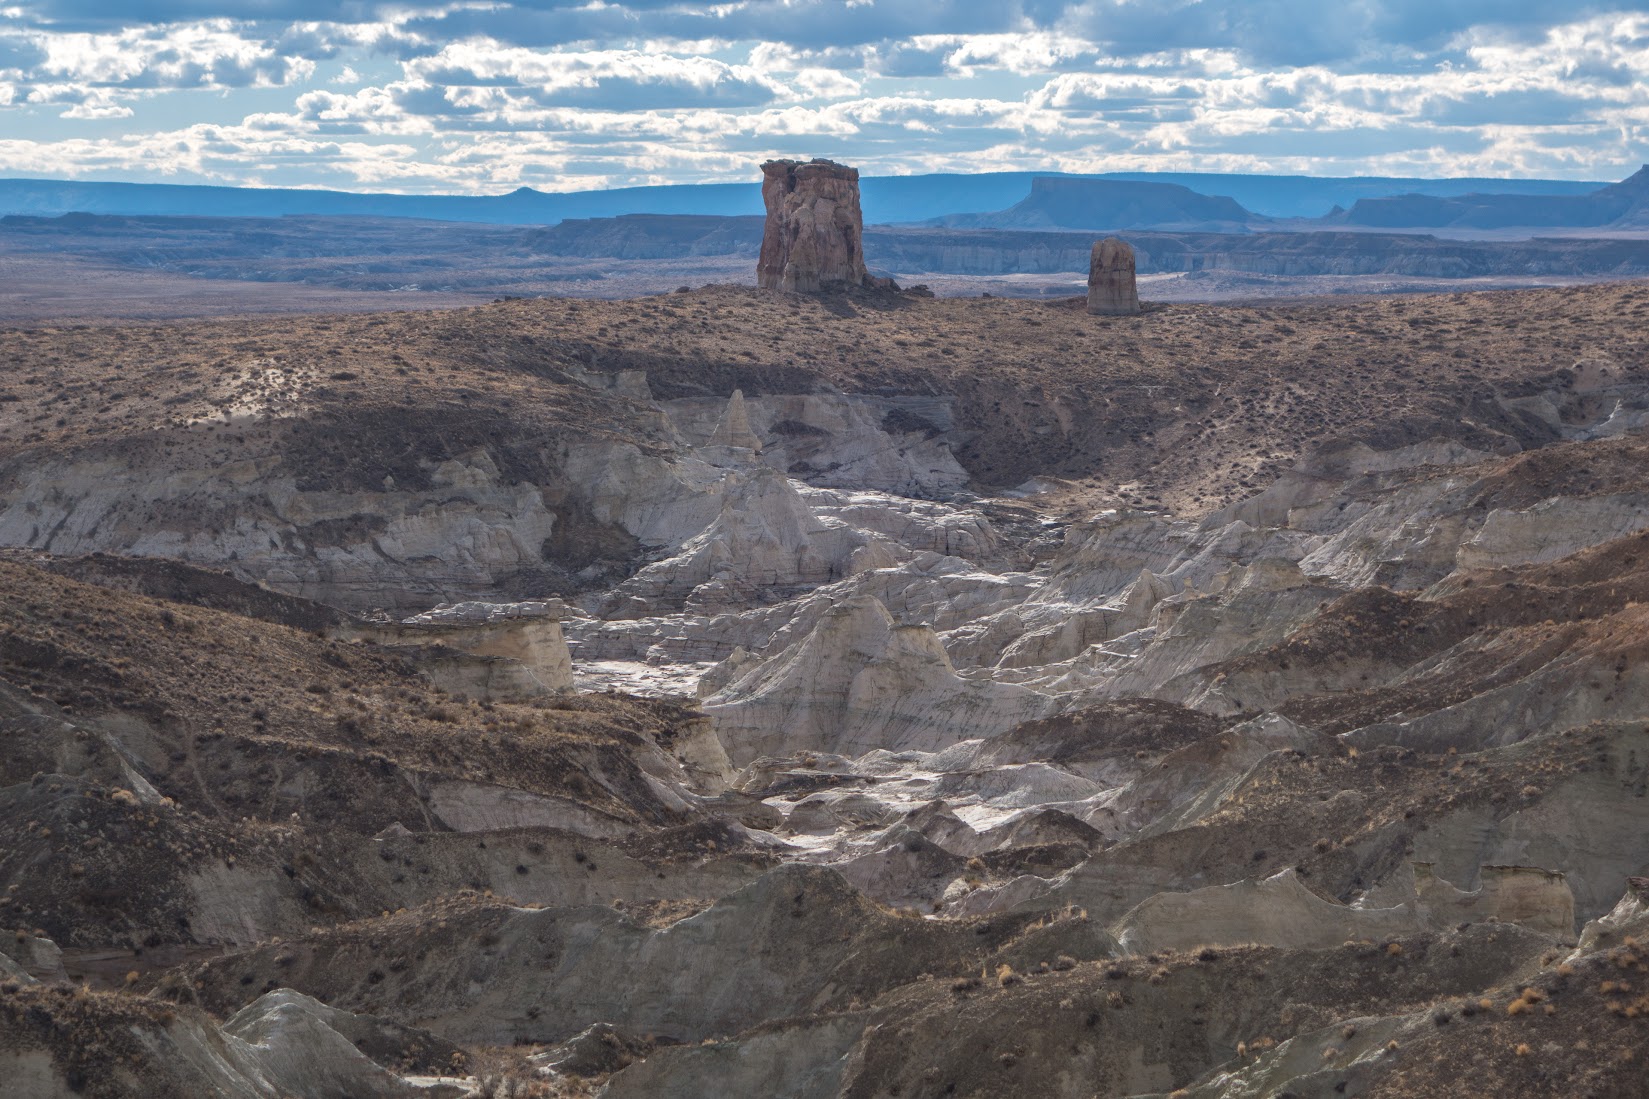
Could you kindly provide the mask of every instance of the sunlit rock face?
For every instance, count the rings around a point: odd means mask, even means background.
[[[767,218],[756,277],[760,287],[808,294],[833,286],[859,286],[867,279],[862,246],[863,223],[857,169],[818,159],[808,162],[774,161],[763,164],[763,196]]]
[[[559,599],[513,603],[468,602],[442,605],[393,625],[342,630],[340,636],[361,637],[383,645],[421,647],[427,649],[420,660],[426,674],[444,689],[466,696],[491,699],[522,698],[573,689],[572,660],[559,623],[564,607]]]

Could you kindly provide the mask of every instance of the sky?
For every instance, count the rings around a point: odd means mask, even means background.
[[[375,3],[370,0],[0,0],[0,177],[180,182],[418,193],[501,193],[523,186],[554,192],[642,184],[749,181],[768,157],[833,157],[870,175],[997,171],[1187,171],[1620,179],[1649,159],[1649,0],[851,0],[734,0],[710,5],[654,0]]]

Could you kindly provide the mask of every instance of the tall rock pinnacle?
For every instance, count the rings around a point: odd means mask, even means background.
[[[863,225],[857,169],[817,159],[807,162],[780,160],[763,164],[763,196],[767,215],[757,271],[759,287],[807,293],[833,286],[861,286],[867,278],[862,245]]]
[[[1114,236],[1095,243],[1091,253],[1087,312],[1099,315],[1132,315],[1140,312],[1135,275],[1135,255],[1130,245]]]

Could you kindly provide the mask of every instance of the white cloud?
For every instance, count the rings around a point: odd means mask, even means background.
[[[790,75],[789,82],[795,89],[795,94],[804,99],[837,99],[860,94],[863,86],[860,81],[854,79],[837,70],[825,68],[804,68]]]
[[[135,113],[132,108],[109,101],[92,101],[88,100],[74,105],[63,112],[60,117],[76,119],[107,119],[129,117]]]
[[[1244,34],[1218,34],[1211,13],[1244,14],[1228,0],[1148,5],[1136,0],[1069,6],[1036,22],[1012,4],[962,33],[938,33],[916,0],[879,0],[837,15],[909,34],[823,33],[803,47],[791,30],[752,42],[739,29],[777,27],[780,7],[815,29],[828,26],[817,0],[732,0],[713,24],[668,4],[654,13],[620,3],[539,10],[468,4],[416,16],[381,12],[358,24],[310,18],[277,24],[215,19],[88,31],[29,25],[0,30],[0,96],[7,170],[62,175],[111,172],[354,187],[485,191],[524,182],[553,188],[747,177],[763,155],[837,155],[870,172],[1013,169],[1106,170],[1247,170],[1609,176],[1649,158],[1649,15],[1631,11],[1550,25],[1455,27],[1411,48],[1389,41],[1338,61],[1326,37],[1299,47],[1317,59],[1301,65],[1263,65]],[[134,103],[147,102],[141,117],[190,118],[190,95],[248,101],[237,125],[149,130],[102,125],[100,140],[61,140],[33,118],[135,120]],[[540,46],[519,44],[530,34],[614,27],[605,37]],[[1397,17],[1386,11],[1357,24],[1374,33]],[[338,75],[314,87],[317,61]],[[1128,36],[1156,27],[1143,49]]]
[[[476,40],[448,45],[432,56],[415,58],[404,64],[409,79],[433,85],[513,87],[540,103],[573,103],[611,109],[659,108],[717,102],[730,107],[755,106],[792,95],[787,87],[756,69],[701,56],[679,56],[630,50],[550,52],[503,46],[495,42]]]
[[[271,45],[246,38],[227,19],[208,22],[131,29],[112,34],[54,33],[33,35],[33,41],[46,55],[37,70],[49,77],[93,85],[134,88],[208,88],[288,85],[312,73],[314,62],[302,57],[281,55]]]

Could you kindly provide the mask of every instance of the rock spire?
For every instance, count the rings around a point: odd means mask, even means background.
[[[750,449],[758,453],[762,450],[761,440],[752,430],[742,390],[735,388],[723,415],[709,440],[709,445]]]
[[[1087,309],[1089,313],[1099,315],[1132,315],[1140,312],[1135,276],[1135,255],[1130,245],[1118,238],[1110,237],[1094,244],[1091,255]]]
[[[861,286],[867,278],[862,245],[863,226],[857,169],[817,159],[807,162],[783,160],[763,163],[763,192],[766,220],[757,273],[759,287],[806,293],[817,292],[828,287]]]

